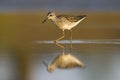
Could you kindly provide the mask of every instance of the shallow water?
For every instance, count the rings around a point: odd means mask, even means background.
[[[36,80],[119,80],[120,78],[119,73],[120,75],[120,68],[119,70],[120,62],[119,64],[120,58],[120,33],[119,20],[120,22],[119,14],[106,14],[102,13],[98,14],[88,14],[89,16],[79,25],[73,29],[73,39],[72,44],[73,42],[73,48],[71,54],[73,55],[82,61],[86,66],[86,68],[61,69],[57,69],[52,73],[47,72],[47,68],[43,63],[43,61],[45,61],[47,65],[51,64],[52,60],[57,56],[61,54],[63,50],[62,48],[54,44],[54,40],[61,36],[62,32],[49,21],[46,22],[46,24],[41,24],[41,22],[44,18],[45,14],[41,13],[20,13],[0,14],[0,16],[2,19],[0,23],[0,76],[0,80],[19,80],[17,79],[24,80]],[[65,35],[66,35],[64,39],[58,42],[60,44],[65,47],[64,53],[70,53],[69,36],[69,32],[67,31],[66,30]]]
[[[118,39],[105,39],[101,40],[73,40],[73,49],[71,54],[77,57],[78,59],[83,61],[86,66],[86,68],[82,68],[64,69],[57,69],[52,73],[50,73],[47,71],[47,67],[42,63],[43,59],[48,65],[51,64],[52,60],[58,55],[62,53],[62,50],[60,51],[61,48],[60,48],[56,46],[54,46],[56,44],[53,44],[53,41],[34,41],[33,45],[34,44],[39,44],[39,46],[46,45],[46,47],[46,48],[50,50],[44,51],[44,54],[39,54],[43,51],[39,50],[38,52],[34,53],[32,57],[33,57],[31,61],[30,62],[30,80],[47,80],[52,79],[61,80],[91,80],[95,79],[100,80],[119,80],[120,78],[119,76],[120,72],[119,68],[120,64],[119,62],[120,60],[120,53],[119,55],[120,49],[119,51],[120,45],[120,40]],[[69,41],[67,40],[63,40],[63,41],[58,42],[68,48],[65,50],[65,53],[69,53]],[[47,48],[49,46],[54,47],[54,49],[51,49]]]
[[[86,39],[88,40],[72,40],[72,44],[120,44],[120,39],[102,39],[96,40],[98,39],[94,40],[90,40]],[[52,41],[36,41],[32,42],[34,43],[43,44],[41,43],[48,44],[53,44],[55,42],[51,40]],[[70,41],[68,40],[62,40],[57,43],[64,44],[70,44]]]
[[[100,80],[119,80],[120,78],[119,73],[120,75],[120,68],[119,70],[120,62],[119,64],[120,58],[120,49],[119,40],[112,41],[107,39],[107,41],[109,41],[109,45],[108,42],[105,45],[106,40],[104,41],[105,40],[76,40],[78,41],[77,43],[75,39],[74,41],[73,39],[73,49],[71,54],[73,55],[83,62],[86,66],[86,68],[82,68],[64,69],[58,69],[58,68],[52,73],[48,72],[47,69],[46,65],[43,64],[43,61],[45,61],[47,65],[51,64],[51,63],[54,58],[62,53],[62,49],[54,44],[53,43],[52,41],[34,41],[30,43],[34,44],[39,46],[33,46],[34,49],[35,47],[35,51],[29,54],[30,57],[28,62],[27,71],[27,76],[28,80],[47,80],[51,79],[64,80],[91,80],[95,79]],[[19,77],[14,78],[17,79],[20,77],[17,75],[19,75],[18,68],[19,70],[18,64],[19,66],[19,59],[12,55],[12,56],[7,53],[6,54],[8,55],[1,55],[0,60],[0,64],[3,64],[1,65],[0,66],[0,74],[2,74],[1,78],[4,78],[4,80],[14,79],[13,77],[14,75],[15,77],[15,75]],[[65,46],[65,53],[69,53],[69,41],[67,40],[63,41],[60,42],[60,43]],[[84,41],[85,41],[87,42],[85,43]],[[92,43],[89,42],[93,41],[92,42]],[[99,43],[102,42],[104,43]],[[96,43],[93,43],[94,42]],[[119,44],[116,44],[117,43]],[[10,75],[11,74],[13,75]],[[6,76],[8,77],[5,77]]]

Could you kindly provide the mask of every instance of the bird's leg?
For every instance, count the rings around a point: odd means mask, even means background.
[[[61,37],[54,41],[54,43],[59,43],[57,42],[65,37],[65,35],[64,31],[63,29],[63,33]]]
[[[62,48],[62,53],[64,56],[64,51],[65,47],[57,42],[55,44],[61,48]]]
[[[63,45],[62,45],[57,42],[55,44],[58,46],[63,49],[63,53],[64,52],[64,48],[65,49]]]
[[[72,51],[72,30],[70,30],[70,54]]]

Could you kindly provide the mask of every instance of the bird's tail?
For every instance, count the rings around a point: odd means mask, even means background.
[[[83,63],[82,62],[79,66],[82,68],[86,68],[86,65]]]

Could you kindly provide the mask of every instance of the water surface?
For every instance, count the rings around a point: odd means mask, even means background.
[[[120,57],[120,53],[119,55],[120,49],[119,51],[120,45],[120,40],[118,39],[104,39],[102,40],[73,40],[73,49],[71,54],[75,56],[79,59],[83,61],[85,63],[86,67],[87,68],[83,68],[65,69],[55,69],[57,70],[52,73],[49,73],[47,70],[46,66],[42,63],[43,60],[46,61],[47,64],[51,64],[52,61],[56,56],[61,54],[62,52],[61,48],[60,48],[53,43],[53,41],[34,41],[34,44],[39,44],[39,46],[41,46],[46,45],[46,49],[41,50],[38,49],[38,52],[36,52],[31,56],[33,57],[30,64],[31,65],[30,70],[30,80],[45,80],[54,79],[61,80],[59,79],[66,80],[91,80],[95,79],[100,80],[119,80],[120,78],[119,76],[120,72],[119,68],[120,64],[119,65]],[[65,53],[69,53],[69,40],[62,40],[64,41],[60,41],[59,43],[67,47],[67,48],[65,51]],[[53,48],[48,48],[51,46]],[[48,49],[47,51],[45,50]],[[44,50],[44,52],[42,51]],[[41,54],[42,53],[44,54]]]
[[[26,78],[29,80],[120,80],[120,68],[119,70],[120,62],[119,64],[120,58],[120,26],[119,28],[120,22],[120,14],[118,13],[87,13],[88,17],[76,27],[73,30],[73,48],[71,54],[75,56],[86,64],[86,68],[79,68],[60,70],[62,69],[56,69],[56,71],[52,73],[48,73],[46,66],[41,61],[45,60],[47,64],[50,64],[55,57],[62,53],[62,49],[54,44],[53,41],[62,35],[62,31],[54,25],[49,21],[48,20],[45,24],[41,24],[41,23],[44,19],[46,17],[46,13],[40,12],[12,12],[10,13],[4,13],[6,14],[1,13],[0,16],[1,20],[0,21],[0,71],[0,80],[14,80],[12,79],[18,80],[18,79],[22,80],[26,80]],[[61,45],[65,46],[65,48],[64,52],[66,53],[70,53],[69,36],[69,31],[65,31],[65,38],[59,42]],[[75,14],[73,13],[69,13],[72,14],[76,15],[78,14],[82,14],[79,12]]]

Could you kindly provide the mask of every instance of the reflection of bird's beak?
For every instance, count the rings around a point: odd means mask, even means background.
[[[48,66],[48,65],[46,61],[44,60],[42,62],[47,68]]]
[[[46,19],[41,23],[45,23],[47,19],[46,17]]]

